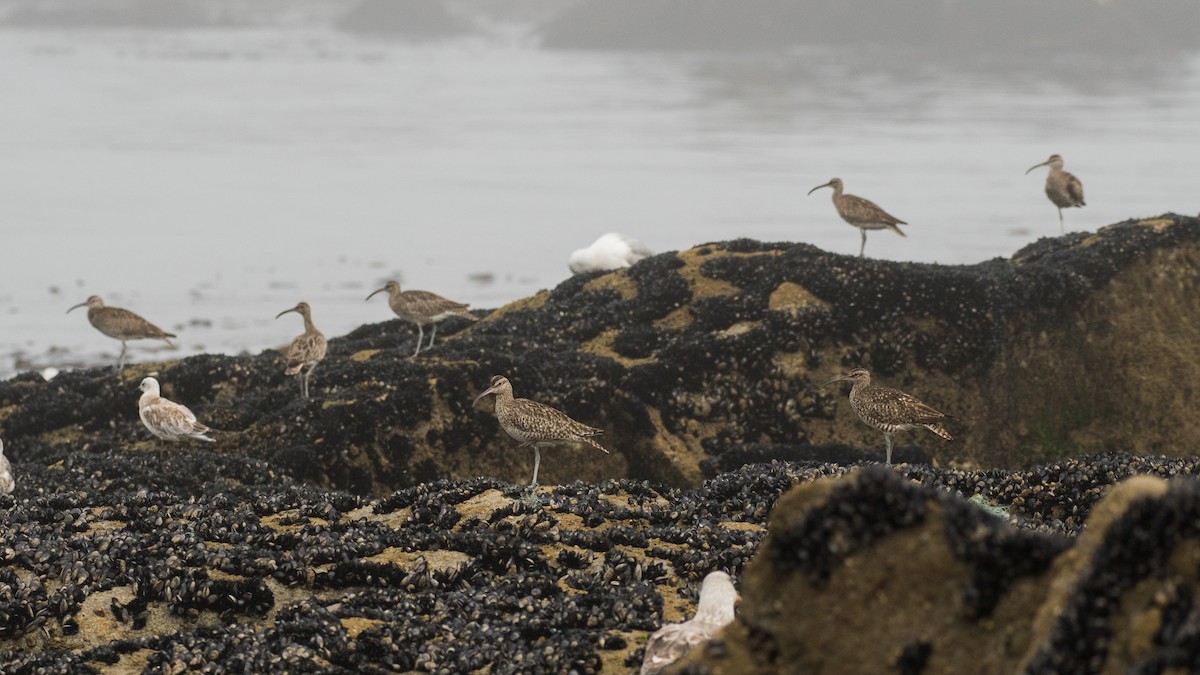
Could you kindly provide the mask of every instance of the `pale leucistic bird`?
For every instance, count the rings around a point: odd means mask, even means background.
[[[690,620],[682,623],[665,625],[650,636],[645,649],[640,675],[655,675],[683,656],[694,647],[705,642],[734,619],[737,594],[730,576],[724,572],[717,571],[706,575],[702,585],[696,615]]]
[[[2,440],[0,440],[0,495],[6,495],[11,493],[15,486],[15,480],[10,461],[4,455],[4,445]]]
[[[210,442],[216,442],[204,434],[212,431],[209,427],[197,421],[196,416],[185,406],[161,397],[159,383],[154,377],[146,377],[138,388],[143,392],[139,400],[139,414],[144,426],[155,436],[166,441],[177,441],[195,439]]]
[[[586,248],[574,251],[569,257],[568,264],[570,271],[574,274],[581,274],[599,271],[607,271],[627,267],[642,259],[654,255],[638,240],[619,233],[608,233],[603,235]]]

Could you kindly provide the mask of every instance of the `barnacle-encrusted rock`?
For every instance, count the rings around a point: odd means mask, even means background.
[[[1141,475],[1114,486],[1095,508],[1079,538],[1015,528],[979,507],[939,491],[920,488],[882,467],[871,467],[840,478],[829,478],[795,488],[778,502],[759,554],[747,568],[741,589],[743,601],[737,621],[718,636],[719,648],[695,649],[673,672],[750,675],[781,673],[1059,673],[1194,672],[1200,665],[1195,639],[1200,597],[1200,481],[1192,475],[1169,481]],[[1111,464],[1113,458],[1098,458],[1097,465]]]
[[[436,479],[485,476],[518,482],[530,474],[532,456],[501,433],[486,401],[473,410],[471,401],[497,373],[508,377],[520,395],[546,403],[587,424],[604,428],[610,455],[566,447],[543,453],[544,482],[597,481],[618,476],[684,487],[748,461],[775,457],[835,461],[882,456],[882,438],[856,418],[838,387],[820,388],[822,382],[855,366],[869,367],[878,383],[903,389],[961,421],[951,425],[952,443],[913,433],[898,436],[897,461],[933,461],[1012,467],[1071,454],[1109,450],[1172,453],[1200,444],[1200,416],[1191,414],[1199,380],[1200,219],[1170,215],[1037,242],[1008,259],[963,266],[899,263],[829,254],[807,245],[735,240],[647,258],[626,270],[570,278],[555,288],[488,313],[477,323],[446,321],[435,348],[409,359],[415,334],[400,320],[369,325],[330,341],[329,353],[312,384],[312,400],[299,399],[276,351],[252,356],[198,356],[177,362],[132,366],[117,379],[109,370],[63,373],[49,383],[29,373],[0,384],[0,422],[11,457],[50,464],[72,451],[149,447],[136,415],[136,384],[153,369],[168,396],[185,402],[221,434],[218,446],[262,459],[297,479],[375,496]]]

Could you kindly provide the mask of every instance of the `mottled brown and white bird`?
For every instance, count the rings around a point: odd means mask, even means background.
[[[303,318],[305,332],[292,340],[288,351],[285,375],[300,375],[303,399],[309,398],[309,379],[316,366],[327,354],[327,341],[321,332],[315,328],[311,318],[310,306],[305,302],[300,302],[294,307],[278,314],[276,320],[287,313],[294,312],[299,313]]]
[[[164,331],[137,314],[123,308],[106,306],[98,295],[91,295],[85,302],[72,306],[67,313],[77,308],[86,306],[88,310],[87,315],[89,322],[99,331],[105,335],[121,341],[122,347],[117,366],[118,371],[123,369],[128,340],[143,339],[160,339],[173,346],[169,339],[178,336]]]
[[[727,573],[718,571],[707,575],[702,584],[697,611],[693,618],[683,623],[665,625],[649,637],[645,650],[640,675],[654,675],[683,656],[694,647],[707,641],[735,618],[735,606],[737,594],[731,579]]]
[[[0,439],[0,496],[9,494],[15,489],[15,479],[10,461],[4,454],[4,445],[2,439]]]
[[[416,349],[413,356],[419,355],[423,339],[423,326],[432,325],[432,332],[428,347],[432,347],[436,336],[437,323],[448,318],[455,316],[472,321],[479,320],[467,310],[468,304],[452,301],[431,292],[419,290],[402,291],[399,283],[393,280],[388,282],[381,288],[367,296],[367,300],[381,292],[387,292],[389,305],[396,316],[406,321],[416,324],[419,332]]]
[[[519,447],[532,446],[535,451],[535,462],[531,487],[536,487],[540,458],[540,448],[568,444],[587,444],[608,454],[608,450],[591,438],[604,434],[602,429],[592,427],[579,422],[556,409],[544,404],[524,398],[514,398],[512,386],[508,379],[502,376],[493,376],[491,386],[475,399],[473,406],[481,399],[490,394],[495,394],[495,413],[502,429],[512,438],[520,443]]]
[[[861,236],[860,257],[864,256],[867,230],[889,229],[903,237],[907,236],[898,226],[907,223],[891,215],[871,201],[852,194],[843,194],[843,184],[840,178],[832,178],[829,182],[812,188],[808,194],[825,187],[833,187],[832,200],[839,215],[844,221],[860,230]]]
[[[1049,166],[1045,187],[1045,192],[1050,201],[1057,207],[1060,220],[1060,231],[1065,232],[1062,210],[1064,208],[1085,206],[1082,183],[1076,176],[1063,170],[1063,158],[1057,154],[1052,154],[1046,161],[1033,166],[1026,171],[1026,175],[1035,169],[1044,166]]]
[[[145,427],[155,436],[163,440],[176,441],[194,439],[210,442],[216,442],[204,434],[213,430],[198,422],[195,415],[185,406],[161,397],[159,383],[154,377],[145,377],[138,388],[143,392],[139,400],[139,415]]]
[[[822,385],[822,387],[841,381],[848,381],[853,383],[849,396],[852,408],[864,423],[883,432],[886,442],[886,463],[890,465],[895,433],[901,431],[920,428],[925,428],[946,440],[953,440],[951,436],[942,425],[943,421],[951,418],[908,394],[899,390],[871,384],[871,374],[864,368],[855,368],[845,375],[836,377]]]

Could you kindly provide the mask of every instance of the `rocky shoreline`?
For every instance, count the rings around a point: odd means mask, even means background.
[[[409,360],[413,336],[399,321],[369,325],[333,340],[306,402],[275,351],[247,357],[215,356],[66,373],[47,383],[31,372],[0,383],[0,432],[18,475],[17,490],[0,501],[0,657],[4,672],[482,672],[622,672],[636,666],[649,631],[690,614],[700,578],[718,568],[737,578],[744,598],[737,623],[686,672],[968,672],[985,653],[990,672],[1122,672],[1188,664],[1195,647],[1195,479],[1111,487],[1132,476],[1195,476],[1200,421],[1189,413],[1199,370],[1200,219],[1166,215],[1038,242],[1008,259],[957,268],[835,256],[804,245],[733,241],[655,256],[623,271],[581,277],[463,324],[446,324],[434,351]],[[611,456],[576,448],[545,452],[537,501],[522,493],[532,459],[503,436],[486,405],[470,406],[493,374],[507,374],[518,391],[606,430]],[[901,435],[894,468],[856,466],[881,459],[881,437],[855,419],[841,392],[819,388],[830,375],[860,365],[959,418],[953,442]],[[136,417],[137,383],[150,373],[220,433],[215,449],[173,445],[162,457]]]
[[[161,462],[148,453],[80,453],[48,467],[23,466],[25,490],[0,499],[5,533],[0,555],[0,656],[5,672],[278,672],[591,673],[635,670],[650,631],[693,612],[698,581],[711,569],[727,570],[739,580],[743,597],[738,619],[698,672],[867,672],[912,662],[900,672],[965,672],[980,650],[999,655],[982,672],[1013,672],[1021,656],[1051,652],[1065,664],[1127,657],[1106,647],[1119,639],[1136,641],[1138,662],[1169,661],[1195,615],[1185,604],[1196,588],[1180,582],[1200,568],[1196,482],[1191,478],[1166,490],[1144,477],[1118,497],[1104,495],[1130,476],[1195,476],[1200,459],[1110,455],[1073,459],[1016,472],[778,462],[748,465],[685,492],[627,480],[540,488],[540,505],[523,498],[521,488],[493,480],[439,481],[371,499],[296,483],[259,461],[182,449]],[[1080,642],[1058,636],[1093,599],[1097,582],[1118,584],[1103,625],[1087,625]],[[1158,605],[1153,625],[1134,619]],[[1022,672],[1082,672],[1042,667]],[[1161,644],[1136,631],[1166,635]],[[1121,601],[1130,592],[1146,607]],[[1089,518],[1105,523],[1097,535]]]
[[[62,373],[49,384],[33,372],[0,383],[0,429],[15,459],[49,464],[73,451],[152,448],[136,414],[136,386],[153,373],[167,398],[186,404],[220,434],[217,449],[263,460],[299,480],[375,497],[441,478],[488,477],[516,482],[530,474],[530,455],[503,436],[487,403],[470,404],[496,374],[509,377],[518,396],[535,398],[605,432],[611,456],[578,449],[547,453],[542,468],[547,483],[628,478],[687,488],[741,463],[740,457],[826,460],[825,448],[859,448],[837,459],[880,458],[882,437],[858,421],[837,387],[821,388],[823,382],[854,367],[867,367],[878,383],[894,386],[961,420],[948,443],[901,435],[897,460],[1014,468],[1071,454],[1125,451],[1158,454],[1187,453],[1200,439],[1200,418],[1189,413],[1200,371],[1195,347],[1200,328],[1200,219],[1167,214],[1037,242],[1011,257],[963,267],[900,263],[829,254],[807,245],[733,240],[650,257],[623,271],[574,277],[555,288],[479,316],[479,322],[446,321],[435,350],[411,360],[413,327],[398,320],[367,325],[329,341],[329,354],[312,379],[313,398],[305,401],[274,350],[247,357],[209,355],[129,366],[119,379],[103,369]]]

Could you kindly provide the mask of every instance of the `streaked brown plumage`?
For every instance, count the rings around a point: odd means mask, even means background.
[[[896,389],[871,384],[871,377],[867,369],[855,368],[845,375],[834,378],[821,386],[825,386],[841,381],[854,382],[848,398],[855,412],[864,423],[884,433],[886,442],[886,463],[890,464],[894,438],[896,432],[924,427],[946,440],[953,439],[941,424],[949,417],[908,394]]]
[[[146,377],[138,387],[143,393],[139,400],[139,415],[145,427],[154,435],[163,440],[176,441],[194,439],[209,442],[216,442],[205,435],[213,430],[198,422],[195,415],[185,406],[161,397],[159,383],[154,377]]]
[[[556,409],[541,403],[527,399],[514,397],[511,383],[504,376],[494,376],[491,381],[491,386],[476,398],[473,405],[489,394],[495,394],[495,413],[502,429],[512,438],[520,443],[519,447],[532,446],[535,451],[535,464],[531,486],[536,486],[540,459],[540,447],[577,443],[587,444],[608,454],[608,450],[591,438],[605,433],[601,429],[582,424]]]
[[[84,302],[71,307],[67,313],[85,305],[88,309],[87,317],[92,326],[105,335],[120,340],[122,347],[117,366],[118,371],[123,368],[127,347],[126,341],[137,339],[160,339],[173,346],[169,339],[177,336],[164,331],[137,314],[122,308],[105,306],[99,295],[92,295]]]
[[[1062,209],[1065,208],[1085,206],[1082,183],[1076,176],[1063,170],[1063,158],[1057,154],[1052,154],[1048,160],[1033,166],[1026,171],[1026,175],[1035,169],[1044,166],[1049,166],[1045,187],[1045,192],[1050,201],[1056,205],[1060,219],[1060,232],[1065,232]]]
[[[889,229],[904,237],[905,233],[896,226],[907,223],[889,214],[877,205],[869,200],[850,194],[843,194],[843,184],[840,178],[833,178],[828,182],[813,188],[807,193],[811,195],[815,190],[827,187],[833,187],[832,200],[838,213],[843,220],[860,230],[861,236],[860,257],[864,256],[867,230]]]
[[[367,295],[367,300],[381,292],[387,292],[389,305],[392,310],[399,318],[416,324],[419,332],[417,344],[413,356],[419,354],[423,340],[423,325],[433,325],[428,347],[432,347],[436,336],[437,323],[452,316],[456,316],[472,321],[478,320],[467,310],[468,304],[452,301],[431,292],[419,290],[402,291],[398,281],[388,281],[385,286]]]
[[[309,379],[316,366],[327,354],[327,341],[321,332],[315,328],[311,318],[310,306],[305,302],[300,302],[294,307],[277,314],[277,319],[289,312],[297,312],[303,317],[305,332],[293,340],[288,350],[285,375],[301,375],[302,398],[309,399]]]

